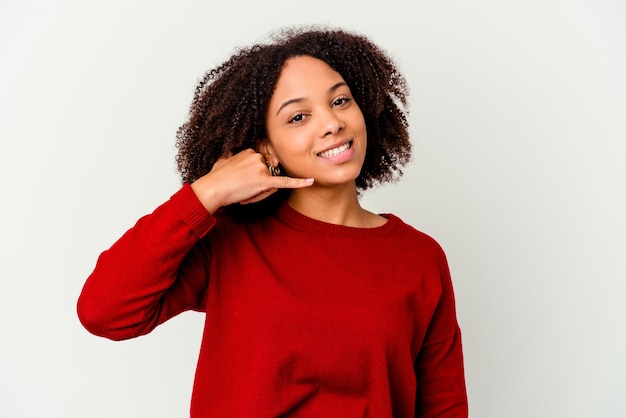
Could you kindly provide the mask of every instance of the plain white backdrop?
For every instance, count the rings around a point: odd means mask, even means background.
[[[180,184],[175,168],[175,131],[185,120],[196,82],[205,71],[224,61],[236,48],[260,40],[272,29],[300,23],[323,23],[364,33],[390,53],[404,71],[412,91],[410,121],[415,156],[402,181],[365,194],[362,204],[376,212],[393,212],[437,239],[447,251],[455,285],[459,318],[463,332],[471,416],[475,418],[626,417],[626,31],[626,3],[621,0],[520,0],[339,2],[169,1],[0,0],[0,417],[187,417],[203,315],[186,312],[143,338],[115,343],[89,335],[79,324],[74,307],[83,282],[94,267],[97,256],[140,217],[174,194]]]

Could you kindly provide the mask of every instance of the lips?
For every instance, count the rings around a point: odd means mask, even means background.
[[[350,141],[335,147],[316,154],[320,157],[324,158],[328,158],[336,156],[350,149],[352,145],[352,141]]]

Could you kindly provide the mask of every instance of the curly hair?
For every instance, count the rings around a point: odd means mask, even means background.
[[[239,49],[224,63],[206,73],[197,86],[191,106],[189,120],[178,129],[176,145],[178,149],[176,160],[183,182],[192,182],[209,172],[218,158],[226,153],[234,154],[248,148],[255,148],[257,140],[267,137],[265,124],[268,105],[285,62],[290,58],[307,55],[324,61],[344,78],[364,116],[367,132],[367,149],[364,163],[356,182],[357,190],[365,190],[377,184],[392,181],[402,175],[401,167],[410,160],[411,146],[408,133],[407,106],[408,87],[404,78],[386,53],[364,36],[337,29],[302,27],[283,29],[270,35],[270,41]],[[283,198],[289,193],[282,193]]]

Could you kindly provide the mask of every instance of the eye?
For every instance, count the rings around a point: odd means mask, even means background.
[[[294,115],[288,120],[288,123],[293,124],[298,124],[303,122],[306,117],[307,116],[303,113],[298,113]]]
[[[352,100],[350,97],[346,96],[341,96],[333,101],[332,106],[339,106],[344,105],[351,101]]]

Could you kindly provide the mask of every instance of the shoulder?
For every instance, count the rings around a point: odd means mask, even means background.
[[[273,215],[248,219],[243,219],[234,214],[230,211],[222,208],[215,213],[216,224],[212,231],[214,237],[219,235],[230,241],[235,240],[243,236],[248,236],[263,235],[268,230],[276,228],[276,217]]]
[[[445,253],[441,245],[434,237],[427,233],[420,230],[404,221],[399,217],[393,214],[386,214],[384,215],[392,227],[393,235],[398,244],[398,247],[405,248],[411,251],[419,251],[423,256],[427,254],[436,258],[445,260]]]
[[[422,241],[427,244],[439,247],[438,242],[432,236],[425,232],[407,223],[402,219],[396,215],[392,214],[383,214],[394,227],[394,232],[415,240]]]

